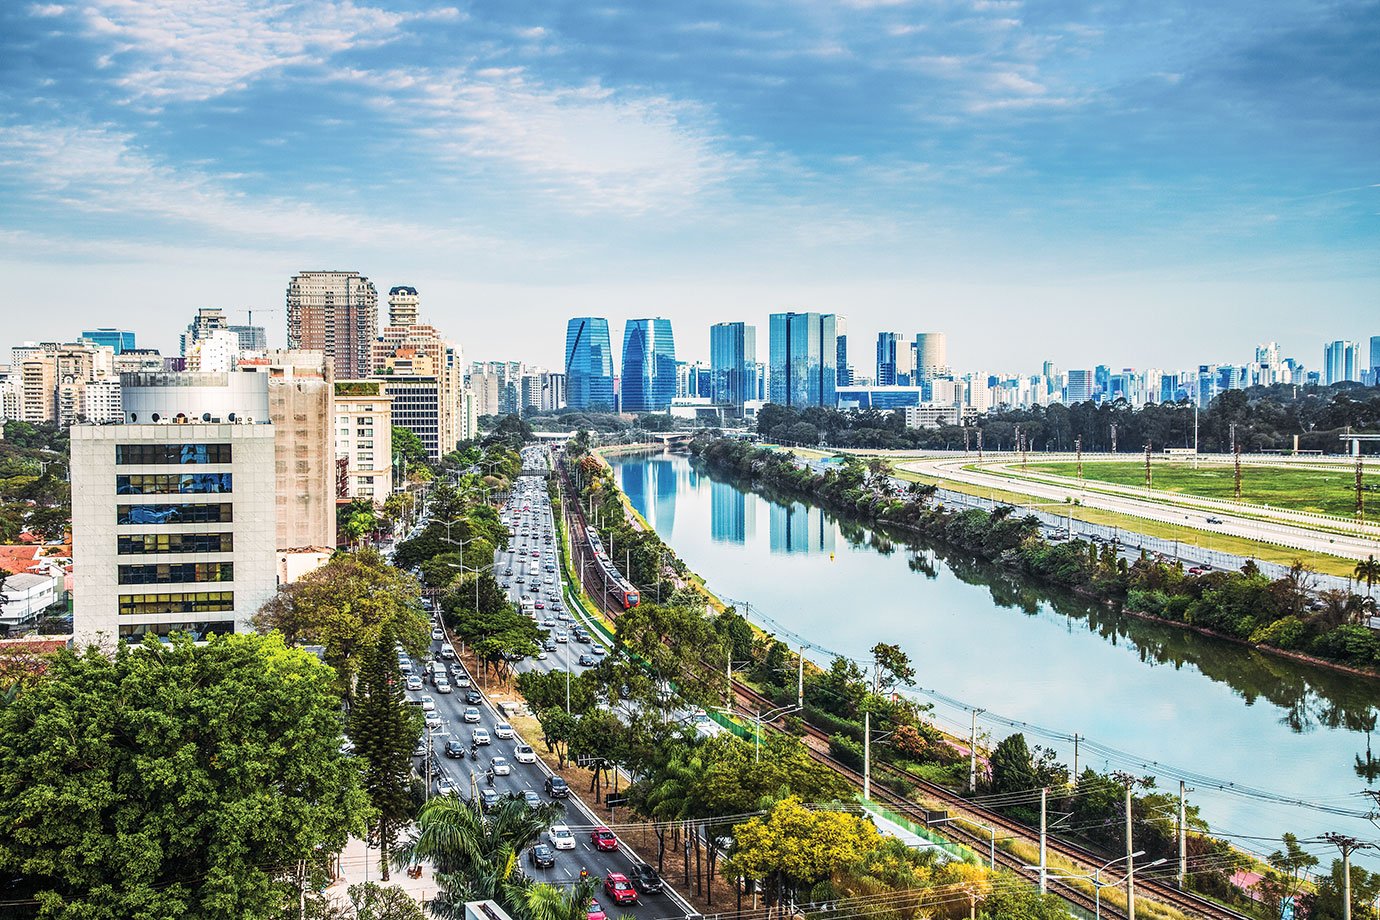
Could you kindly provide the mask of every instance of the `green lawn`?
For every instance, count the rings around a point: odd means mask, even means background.
[[[1355,510],[1354,473],[1349,470],[1326,471],[1302,470],[1285,467],[1242,466],[1242,500],[1248,503],[1352,517]],[[1234,471],[1230,465],[1204,464],[1195,470],[1190,462],[1152,460],[1152,486],[1155,490],[1230,500],[1234,498]],[[1144,462],[1099,461],[1083,463],[1084,479],[1137,487],[1144,486]],[[1030,464],[1029,471],[1077,478],[1076,462]],[[1380,492],[1366,492],[1367,520],[1380,513]]]

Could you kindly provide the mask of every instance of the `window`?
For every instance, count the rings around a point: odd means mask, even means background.
[[[373,455],[372,450],[368,451],[361,451],[356,455],[359,462],[373,462]]]
[[[117,525],[153,525],[174,524],[233,523],[233,506],[229,503],[195,504],[165,504],[117,505]]]
[[[234,592],[217,592],[128,594],[119,596],[119,616],[149,615],[170,613],[230,611],[234,609]]]
[[[234,621],[162,623],[158,624],[122,624],[119,628],[119,638],[139,641],[146,635],[166,636],[175,633],[187,633],[196,641],[205,640],[210,634],[229,635],[234,633]]]
[[[173,584],[232,581],[234,577],[234,562],[212,562],[208,563],[177,563],[118,566],[118,584]]]
[[[118,555],[130,555],[164,553],[229,552],[233,551],[233,535],[229,533],[195,534],[169,533],[121,535],[118,538]]]
[[[121,465],[138,464],[154,464],[158,465],[181,464],[231,463],[231,445],[227,443],[199,443],[189,444],[169,443],[165,444],[146,444],[116,445],[116,463]]]
[[[232,491],[232,473],[186,473],[182,474],[142,474],[116,475],[116,494],[183,494],[228,493]]]
[[[372,439],[368,440],[364,440],[358,441],[356,445],[357,449],[372,449],[374,445]]]

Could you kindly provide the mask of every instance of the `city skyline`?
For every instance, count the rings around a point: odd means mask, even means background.
[[[0,123],[0,187],[7,201],[0,261],[17,341],[42,337],[43,317],[59,309],[79,329],[121,314],[155,329],[199,307],[279,309],[282,279],[303,268],[353,267],[386,286],[417,283],[428,295],[430,315],[477,355],[509,353],[508,316],[537,331],[524,354],[555,367],[568,315],[664,316],[696,335],[677,344],[688,354],[707,355],[707,333],[691,320],[765,322],[768,312],[813,310],[851,317],[856,329],[938,328],[949,332],[953,366],[1014,366],[1030,351],[1068,365],[1094,364],[1119,340],[1136,344],[1115,359],[1126,366],[1179,365],[1245,352],[1264,336],[1311,357],[1333,338],[1362,338],[1380,300],[1375,39],[1366,4],[1215,4],[1211,10],[1039,9],[1011,0],[933,6],[896,1],[652,9],[634,5],[430,8],[225,0],[177,7],[95,0],[91,4],[23,3],[0,10],[6,116]]]

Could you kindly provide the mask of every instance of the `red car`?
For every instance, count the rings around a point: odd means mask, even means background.
[[[607,827],[599,827],[591,832],[591,842],[596,849],[602,851],[614,851],[618,849],[618,841],[615,835]]]
[[[587,910],[587,920],[607,920],[607,915],[600,905],[597,901],[591,901]]]
[[[617,873],[610,873],[606,878],[604,884],[604,891],[617,905],[628,904],[636,904],[638,899],[637,891],[625,875]]]

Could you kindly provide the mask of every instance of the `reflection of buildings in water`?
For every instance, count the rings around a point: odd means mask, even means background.
[[[649,516],[649,522],[655,530],[668,537],[674,532],[675,509],[679,484],[675,462],[669,459],[657,459],[650,462],[655,498],[653,514]]]
[[[772,503],[770,517],[770,548],[772,553],[802,553],[819,552],[832,554],[835,550],[835,529],[822,509],[797,503],[786,505]]]
[[[652,513],[648,499],[649,485],[649,469],[647,464],[643,463],[619,464],[621,487],[632,506],[651,521]]]
[[[730,484],[711,480],[711,537],[716,542],[727,542],[741,545],[745,543],[750,531],[755,530],[756,501],[748,501],[747,495]]]

